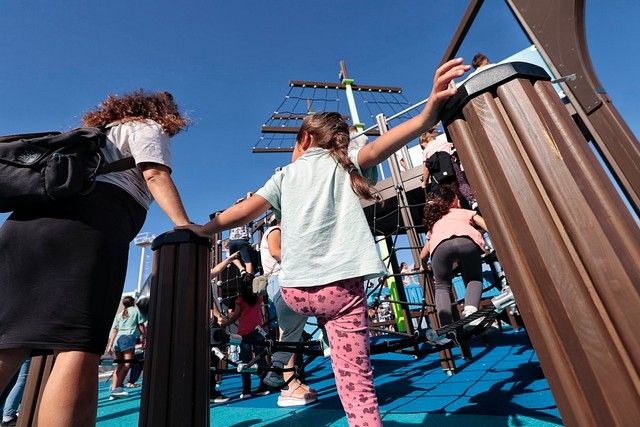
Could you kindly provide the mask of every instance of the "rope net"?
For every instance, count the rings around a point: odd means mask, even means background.
[[[252,150],[259,152],[278,152],[292,150],[295,143],[297,129],[306,115],[315,112],[340,112],[350,125],[354,125],[344,91],[340,85],[328,85],[330,84],[297,86],[290,83],[289,90],[280,104],[266,121],[261,125],[261,135]],[[395,115],[407,109],[412,105],[401,91],[390,90],[360,89],[353,90],[355,104],[360,112],[360,119],[366,127],[376,124],[375,116],[381,113],[388,117]],[[413,110],[409,110],[393,120],[406,120],[417,113]]]

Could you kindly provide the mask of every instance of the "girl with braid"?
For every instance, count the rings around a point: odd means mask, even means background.
[[[247,223],[270,209],[282,220],[281,237],[281,271],[279,275],[282,297],[293,310],[305,316],[315,316],[325,328],[331,344],[331,358],[339,395],[350,427],[361,426],[378,427],[382,425],[374,387],[370,361],[364,281],[384,275],[386,271],[378,253],[359,199],[373,199],[372,192],[363,174],[436,123],[442,105],[457,89],[448,87],[450,80],[462,76],[469,67],[457,59],[443,64],[435,73],[434,85],[425,109],[417,116],[393,128],[369,144],[349,151],[349,128],[339,113],[323,113],[306,116],[298,133],[291,163],[276,174],[250,198],[229,208],[204,226],[191,225],[184,227],[207,237],[219,231]]]

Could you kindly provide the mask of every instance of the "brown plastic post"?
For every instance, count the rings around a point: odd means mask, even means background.
[[[541,68],[523,62],[495,66],[473,76],[465,83],[444,110],[444,122],[465,166],[518,305],[565,424],[571,426],[621,426],[640,419],[640,335],[636,332],[640,319],[640,233],[628,210],[603,170]]]
[[[178,230],[162,234],[153,243],[154,256],[150,298],[148,335],[139,427],[181,426],[209,427],[209,306],[210,298],[209,271],[210,241],[187,230]]]
[[[559,77],[575,75],[575,79],[560,83],[590,135],[603,154],[630,200],[636,212],[640,213],[640,144],[636,137],[619,114],[597,77],[590,58],[586,37],[585,20],[585,0],[562,1],[552,0],[506,0],[514,15],[529,38],[534,43],[552,71]]]
[[[48,355],[46,356],[37,356],[32,358],[23,396],[18,419],[17,427],[38,427],[38,412],[43,392],[54,363],[54,355]]]

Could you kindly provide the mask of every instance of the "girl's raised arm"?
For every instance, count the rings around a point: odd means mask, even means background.
[[[272,207],[267,200],[256,194],[243,201],[230,207],[210,221],[204,225],[192,224],[175,228],[180,229],[189,229],[200,235],[207,237],[211,237],[214,233],[235,227],[244,225],[255,219]]]
[[[361,149],[358,155],[358,164],[363,170],[374,166],[383,161],[404,145],[438,122],[440,110],[446,100],[456,93],[455,86],[449,87],[449,83],[455,78],[462,76],[470,67],[464,64],[461,57],[447,62],[437,69],[434,76],[434,82],[430,96],[424,109],[420,114],[405,122],[391,129],[386,133]]]

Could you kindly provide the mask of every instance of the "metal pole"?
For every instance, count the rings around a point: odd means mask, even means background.
[[[340,62],[340,75],[343,77],[341,82],[345,87],[345,91],[348,104],[353,125],[357,132],[364,133],[364,124],[360,122],[360,121],[355,101],[353,93],[352,86],[355,80],[348,78],[346,66],[346,62],[342,59]],[[379,165],[378,169],[381,179],[385,179],[384,171],[381,165]]]
[[[145,246],[141,246],[142,250],[140,262],[138,280],[137,284],[136,295],[139,295],[141,291],[143,273],[144,269],[145,253]]]
[[[402,181],[400,174],[400,170],[396,154],[395,153],[389,158],[389,162],[391,169],[391,175],[398,194],[398,205],[403,223],[407,229],[407,236],[412,247],[419,247],[421,243],[417,234],[415,231],[413,222],[408,210],[408,204]],[[414,330],[411,318],[411,311],[407,305],[403,305],[403,310],[405,314],[406,322],[406,329],[408,333],[413,334]],[[388,127],[384,115],[380,113],[376,117],[381,136],[388,131]],[[398,297],[406,302],[406,297],[403,286],[397,286],[398,293]],[[419,264],[419,256],[416,249],[411,250],[415,263]],[[417,347],[413,347],[415,348],[417,352]]]

